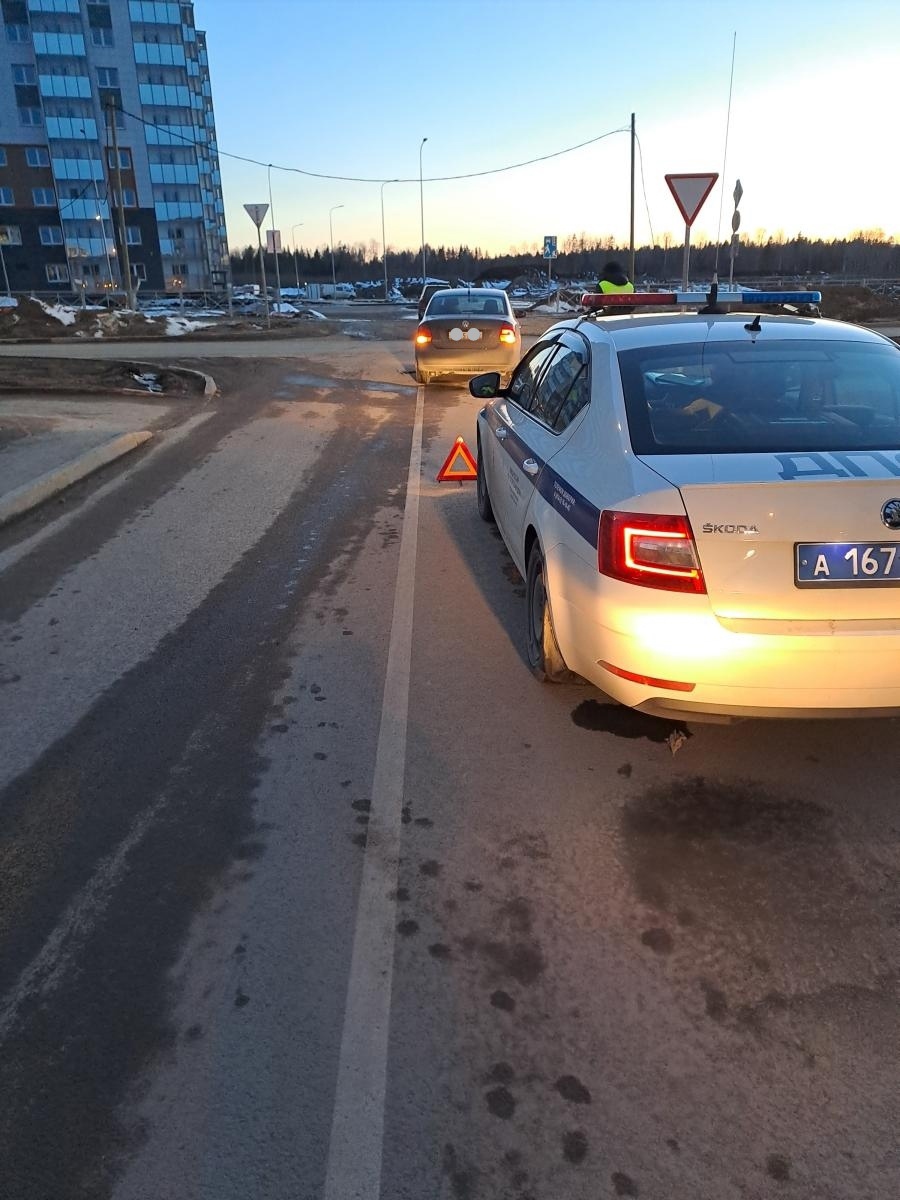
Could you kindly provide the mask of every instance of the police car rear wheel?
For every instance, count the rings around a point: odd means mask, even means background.
[[[529,663],[536,678],[544,682],[560,683],[570,681],[574,678],[566,665],[558,645],[552,622],[552,617],[546,591],[544,561],[542,552],[536,540],[528,560],[526,583],[527,609],[526,644]]]
[[[483,458],[481,440],[479,435],[477,443],[476,488],[476,495],[477,507],[479,515],[485,522],[494,523],[495,519],[489,494],[483,466]]]

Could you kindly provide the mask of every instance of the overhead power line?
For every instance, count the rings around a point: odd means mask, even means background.
[[[569,154],[620,133],[630,132],[630,127],[623,126],[603,133],[577,144],[523,161],[485,170],[453,175],[425,177],[424,182],[445,182],[489,176],[519,169]],[[306,177],[347,182],[373,183],[377,184],[388,183],[419,182],[419,176],[405,178],[357,177],[311,171],[303,168],[267,162],[217,148],[216,153],[220,156],[265,168],[302,175]],[[177,138],[185,144],[201,149],[207,148],[203,143],[181,134],[167,131],[167,136]],[[148,127],[156,127],[155,123],[147,120],[139,115],[123,108],[118,110]]]

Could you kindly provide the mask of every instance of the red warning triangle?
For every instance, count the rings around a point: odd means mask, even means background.
[[[437,476],[437,481],[474,480],[477,476],[476,464],[463,438],[458,436],[442,467]]]

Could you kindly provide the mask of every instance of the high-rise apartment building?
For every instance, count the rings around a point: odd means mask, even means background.
[[[127,249],[132,275],[143,290],[196,291],[223,286],[227,267],[227,239],[205,35],[194,27],[194,0],[0,0],[0,248],[7,277],[0,284],[15,291],[63,291],[96,293],[123,286],[123,253],[116,202],[121,188]]]

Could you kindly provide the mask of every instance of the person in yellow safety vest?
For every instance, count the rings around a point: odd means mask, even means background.
[[[615,261],[610,261],[604,266],[598,281],[598,290],[603,294],[620,293],[633,293],[635,289],[633,283],[630,281],[619,263]]]

